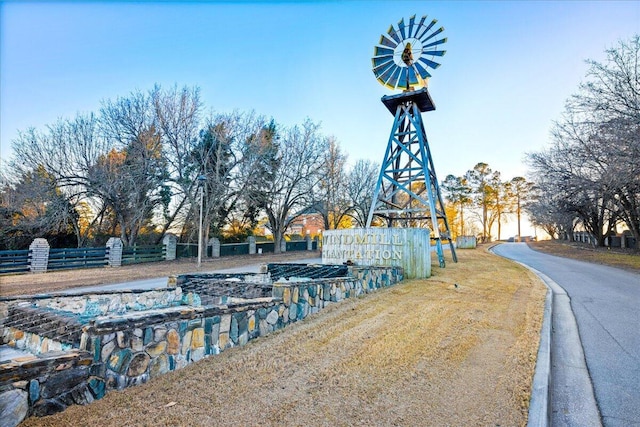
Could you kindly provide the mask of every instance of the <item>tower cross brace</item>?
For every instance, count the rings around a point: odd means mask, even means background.
[[[450,231],[421,115],[421,112],[436,110],[426,87],[415,91],[407,91],[397,95],[383,96],[382,101],[394,117],[394,121],[383,161],[375,188],[366,226],[370,227],[375,215],[387,221],[387,227],[427,227],[431,229],[440,267],[445,267],[443,240],[449,243],[453,261],[457,263],[457,257],[451,239]]]

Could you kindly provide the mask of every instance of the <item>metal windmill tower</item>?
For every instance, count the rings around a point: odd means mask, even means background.
[[[375,215],[385,221],[388,227],[427,227],[431,229],[440,267],[445,267],[443,243],[448,241],[454,263],[457,259],[449,228],[421,113],[436,110],[427,88],[426,81],[431,76],[427,68],[436,69],[440,64],[433,60],[446,54],[438,48],[448,39],[438,37],[444,31],[443,27],[435,29],[436,19],[427,24],[425,15],[418,23],[413,15],[407,25],[402,18],[396,29],[392,24],[386,34],[381,35],[380,42],[375,48],[372,60],[374,73],[379,82],[392,89],[403,89],[402,93],[382,97],[382,102],[394,117],[394,121],[374,193],[366,227],[370,227]]]

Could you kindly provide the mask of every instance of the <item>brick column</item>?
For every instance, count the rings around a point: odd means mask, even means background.
[[[29,248],[31,252],[30,271],[35,273],[40,272],[46,272],[48,263],[49,251],[50,247],[46,239],[42,238],[36,238],[31,244]]]

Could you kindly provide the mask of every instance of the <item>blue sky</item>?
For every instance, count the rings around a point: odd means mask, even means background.
[[[370,59],[381,33],[404,17],[428,15],[445,27],[447,53],[428,86],[438,110],[423,115],[438,177],[442,179],[448,174],[460,175],[482,160],[501,172],[505,179],[525,174],[524,153],[541,149],[548,141],[551,122],[559,117],[565,100],[577,87],[586,72],[585,58],[604,60],[604,50],[640,32],[640,2],[592,1],[502,1],[412,2],[408,1],[282,2],[3,2],[0,6],[0,156],[4,163],[11,155],[11,142],[19,131],[32,126],[40,130],[60,117],[72,117],[79,112],[99,111],[101,99],[123,97],[135,90],[149,90],[155,85],[199,85],[204,103],[213,111],[254,110],[286,125],[301,123],[306,117],[322,122],[323,133],[336,136],[351,161],[363,158],[381,162],[393,119],[379,99],[392,92],[378,83],[372,74]]]

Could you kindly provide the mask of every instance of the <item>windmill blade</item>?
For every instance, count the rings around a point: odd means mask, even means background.
[[[374,57],[389,56],[393,56],[394,54],[394,49],[389,48],[381,46],[376,46],[374,50]]]
[[[416,64],[412,64],[412,66],[407,68],[407,76],[409,84],[410,85],[416,85],[420,83],[416,70],[414,66]]]
[[[398,23],[398,27],[402,40],[404,40],[408,37],[407,36],[405,33],[405,27],[404,18],[402,18]]]
[[[396,47],[398,43],[382,34],[380,38],[379,45],[387,46],[388,47],[392,48],[392,49]]]
[[[424,49],[442,44],[446,43],[447,39],[448,38],[445,38],[441,39],[425,45],[423,45],[423,49]]]
[[[437,23],[437,19],[433,19],[430,23],[419,36],[415,37],[419,39],[420,39],[427,34],[432,27]]]
[[[378,80],[384,85],[386,85],[388,80],[390,79],[397,67],[394,63],[392,66],[387,69],[379,75]]]
[[[404,66],[401,70],[399,78],[397,84],[397,86],[403,88],[407,88],[407,84],[408,72],[409,68],[405,67]]]
[[[418,59],[420,60],[419,61],[424,63],[427,66],[433,69],[439,68],[440,64],[423,57],[422,57]]]
[[[414,14],[415,15],[411,16],[409,20],[408,35],[409,38],[413,37],[413,31],[415,23],[415,19],[416,15]]]
[[[397,34],[393,26],[394,25],[391,25],[388,30],[387,33],[394,40],[398,43],[401,43],[402,40],[401,39]]]
[[[396,66],[391,74],[391,77],[386,81],[386,85],[394,89],[397,87],[397,84],[399,76],[401,71],[400,67]]]
[[[424,49],[423,47],[422,54],[427,55],[434,56],[438,56],[442,57],[447,52],[443,50],[440,51],[436,50],[432,50]]]
[[[386,65],[390,63],[394,63],[393,58],[392,56],[384,56],[382,57],[376,57],[372,58],[372,62],[373,66],[374,69],[378,68],[384,65]]]
[[[422,78],[423,79],[430,78],[431,76],[431,74],[418,62],[416,62],[413,64]]]
[[[392,60],[385,63],[379,64],[381,65],[374,66],[373,71],[376,76],[379,76],[383,74],[390,68],[396,66],[393,60]]]
[[[418,38],[417,35],[424,26],[424,23],[427,18],[427,15],[423,16],[422,16],[420,21],[416,26],[415,32],[413,35],[414,38]]]
[[[435,31],[428,36],[420,40],[424,43],[428,41],[428,40],[443,32],[444,31],[444,27],[441,27]]]

